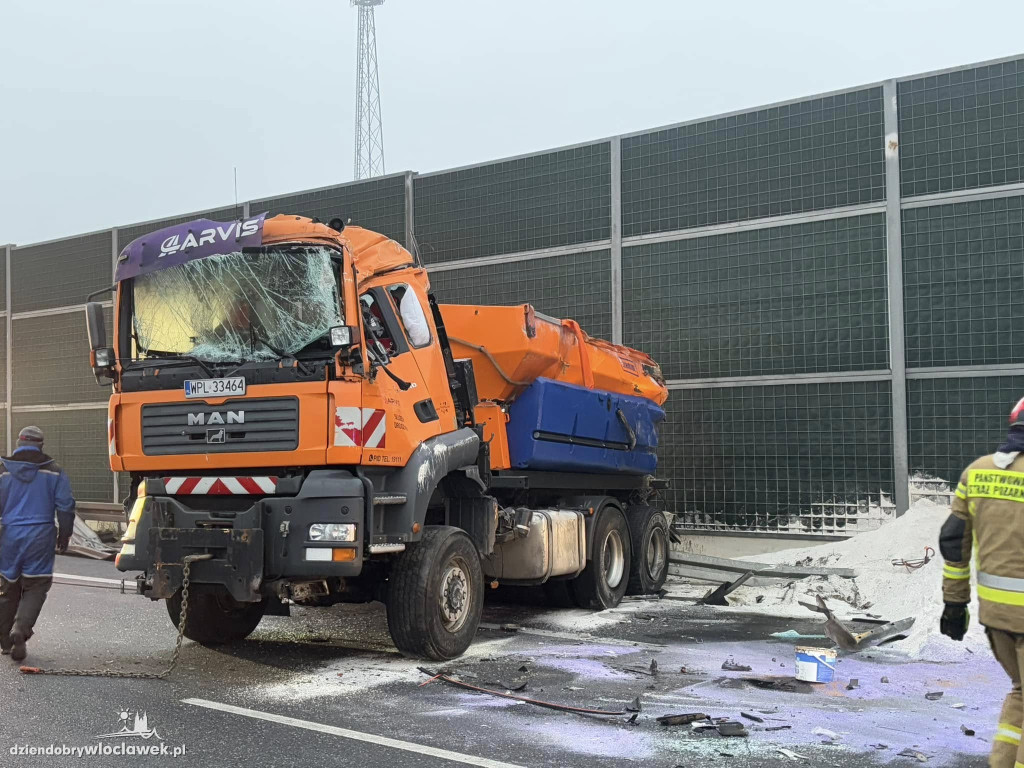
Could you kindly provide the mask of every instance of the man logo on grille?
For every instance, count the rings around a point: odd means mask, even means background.
[[[208,429],[206,435],[206,442],[209,444],[222,444],[226,442],[226,431],[223,427],[218,429]]]

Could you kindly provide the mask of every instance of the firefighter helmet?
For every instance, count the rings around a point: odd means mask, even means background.
[[[1024,426],[1024,398],[1021,398],[1012,409],[1009,418],[1009,424],[1011,427],[1016,426]]]

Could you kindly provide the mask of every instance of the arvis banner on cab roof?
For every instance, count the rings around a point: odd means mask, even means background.
[[[115,275],[116,282],[151,272],[164,269],[211,256],[238,252],[245,248],[262,246],[263,226],[267,213],[258,216],[231,222],[219,222],[206,219],[198,219],[183,224],[161,229],[137,238],[124,248],[119,255]]]

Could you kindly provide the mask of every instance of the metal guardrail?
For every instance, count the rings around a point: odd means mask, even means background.
[[[77,502],[76,507],[76,514],[82,519],[87,521],[120,523],[127,524],[127,516],[124,508],[121,504],[98,502]]]

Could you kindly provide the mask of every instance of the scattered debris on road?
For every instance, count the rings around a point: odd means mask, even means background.
[[[791,760],[795,761],[808,760],[808,757],[797,753],[793,751],[786,748],[779,748],[778,751],[781,755]]]
[[[905,567],[908,573],[918,569],[931,562],[935,555],[934,549],[929,545],[924,548],[924,556],[919,559],[913,559],[895,558],[891,560],[891,564],[895,567]]]
[[[916,750],[909,748],[907,748],[896,754],[897,756],[914,758],[919,762],[923,763],[928,761],[928,757],[922,753]]]
[[[747,737],[749,733],[741,722],[729,720],[717,724],[717,729],[720,735],[724,737]]]
[[[725,671],[742,672],[747,672],[752,671],[752,667],[745,665],[736,663],[732,657],[730,657],[722,664],[721,669]]]
[[[480,693],[523,702],[544,708],[580,714],[603,716],[621,716],[627,714],[627,710],[605,710],[576,707],[568,705],[558,704],[487,689],[469,684],[443,673],[436,673],[422,667],[417,667],[419,671],[432,677],[428,682],[439,680],[454,686]]]
[[[105,543],[81,518],[76,516],[70,541],[66,553],[99,560],[113,560],[120,548],[120,544],[114,545]]]
[[[846,579],[856,578],[858,574],[855,569],[799,565],[795,566],[777,565],[688,553],[673,550],[669,560],[670,564],[677,567],[673,569],[678,575],[696,577],[708,581],[734,581],[728,574],[737,574],[744,575],[750,572],[759,579],[801,579],[810,577],[833,576]]]
[[[710,720],[710,717],[704,713],[687,713],[683,714],[666,715],[655,718],[660,725],[667,726],[686,725],[701,721]]]
[[[826,635],[842,649],[848,651],[860,651],[894,639],[908,631],[914,624],[916,618],[910,617],[897,621],[886,623],[866,632],[856,634],[852,632],[836,618],[819,594],[815,597],[816,605],[803,602],[799,603],[808,609],[822,614],[826,616],[825,631]]]
[[[740,587],[754,575],[755,571],[749,570],[734,580],[725,582],[718,587],[714,589],[698,601],[698,605],[721,606],[729,606],[725,597]]]
[[[776,639],[791,640],[818,639],[827,639],[826,635],[822,634],[806,634],[798,632],[794,630],[787,630],[785,631],[772,633],[768,636]]]

